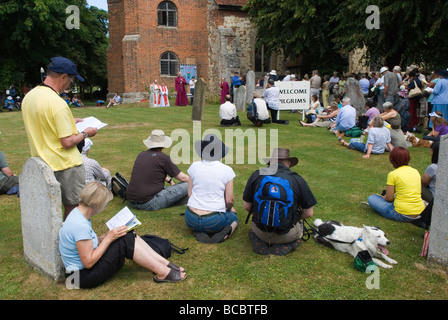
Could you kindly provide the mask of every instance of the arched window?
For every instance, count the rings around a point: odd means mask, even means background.
[[[172,3],[168,1],[164,1],[159,4],[158,9],[158,25],[161,26],[173,27],[177,27],[177,10],[176,6]]]
[[[179,65],[178,58],[174,53],[170,52],[166,52],[161,55],[160,62],[160,72],[163,76],[164,75],[176,76],[179,69]]]

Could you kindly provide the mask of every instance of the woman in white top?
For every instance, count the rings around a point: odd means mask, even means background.
[[[227,153],[228,149],[216,135],[207,135],[204,140],[196,142],[195,147],[197,153],[201,156],[202,160],[193,163],[188,170],[190,178],[188,190],[188,194],[189,198],[185,214],[185,219],[187,227],[192,230],[198,241],[206,243],[219,243],[229,238],[237,226],[238,218],[233,207],[234,200],[233,185],[233,181],[235,174],[232,168],[224,164],[220,161]]]

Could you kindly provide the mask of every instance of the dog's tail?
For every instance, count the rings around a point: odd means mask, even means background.
[[[318,227],[324,222],[320,219],[315,219],[314,222],[313,222],[316,227]]]

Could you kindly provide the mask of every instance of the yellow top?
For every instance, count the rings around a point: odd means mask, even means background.
[[[31,152],[31,156],[37,156],[47,163],[53,171],[60,171],[83,164],[82,158],[76,146],[68,149],[63,148],[59,138],[64,138],[78,133],[73,116],[67,104],[54,90],[49,87],[43,86],[37,86],[24,97],[22,105],[22,114]]]
[[[420,215],[425,208],[421,197],[421,178],[419,172],[414,168],[407,166],[402,166],[389,173],[387,180],[387,185],[395,186],[395,198],[394,203],[395,209],[398,213],[406,215]]]

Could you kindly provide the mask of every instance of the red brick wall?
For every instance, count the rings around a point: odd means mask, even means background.
[[[186,63],[188,58],[193,58],[198,67],[198,76],[208,80],[208,61],[207,0],[172,0],[171,2],[177,6],[177,15],[178,27],[159,27],[157,21],[157,7],[163,1],[145,0],[108,0],[109,10],[110,44],[108,51],[108,68],[109,92],[142,92],[156,79],[160,82],[164,81],[170,90],[174,89],[174,77],[161,77],[160,72],[160,56],[167,51],[171,51],[178,56],[180,64]],[[136,35],[140,36],[138,41],[127,42],[124,47],[122,40],[125,35]]]

